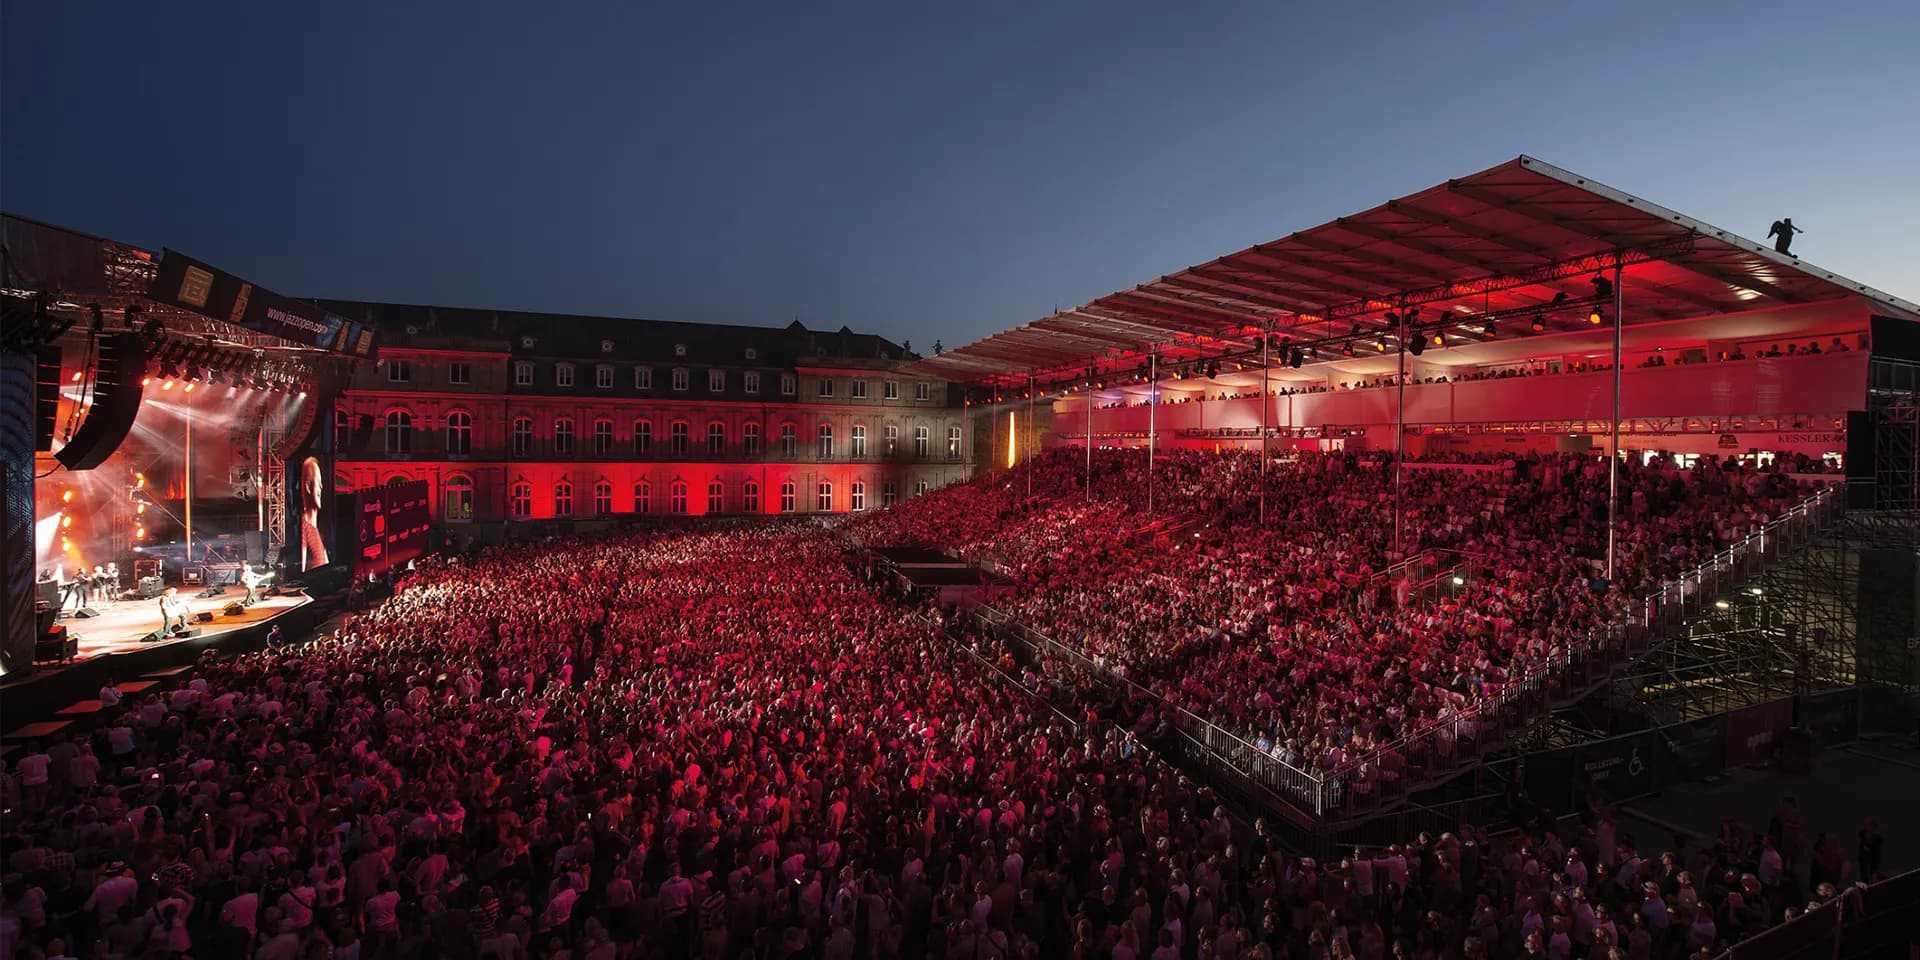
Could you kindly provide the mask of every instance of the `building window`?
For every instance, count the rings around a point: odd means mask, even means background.
[[[514,363],[514,382],[516,386],[526,387],[533,385],[533,363],[523,361]]]
[[[929,383],[923,381],[915,383],[915,401],[926,401],[930,400],[931,394],[931,388]]]
[[[745,393],[752,395],[757,395],[760,391],[760,373],[757,371],[747,371],[743,373],[743,389]]]
[[[713,480],[708,483],[707,494],[706,513],[711,514],[724,513],[724,487],[721,481]]]
[[[865,485],[863,481],[855,481],[851,483],[849,492],[850,496],[849,504],[852,511],[863,511],[865,507]]]
[[[574,366],[570,363],[558,363],[555,368],[555,382],[557,387],[572,387],[574,383]]]
[[[444,490],[443,520],[449,522],[470,522],[473,518],[474,484],[471,478],[456,474],[447,479]]]
[[[596,365],[595,372],[595,384],[597,389],[612,389],[614,381],[614,371],[612,365]]]
[[[533,424],[530,418],[524,417],[516,417],[513,422],[512,429],[512,444],[514,456],[524,457],[530,455],[532,449],[533,435]]]
[[[961,458],[962,429],[957,426],[950,426],[947,431],[947,455],[950,460],[957,460]]]
[[[726,444],[725,427],[724,422],[716,420],[709,423],[707,439],[708,451],[710,456],[719,456],[724,453]]]
[[[834,381],[830,378],[826,377],[822,377],[817,382],[817,390],[819,398],[830,398],[834,397],[835,393]]]
[[[511,514],[515,519],[525,519],[531,516],[532,504],[532,491],[531,484],[525,481],[516,481],[511,488],[510,504]]]
[[[851,383],[851,397],[854,399],[866,399],[868,395],[868,382],[864,379],[854,379]]]
[[[856,459],[865,458],[867,450],[867,433],[865,425],[856,425],[851,428],[850,438],[851,444],[851,456]]]
[[[634,453],[639,456],[646,456],[651,454],[652,440],[652,425],[650,420],[638,419],[633,422],[633,437]]]
[[[751,514],[758,513],[760,509],[758,482],[749,480],[743,485],[742,494],[742,511]]]
[[[336,407],[334,414],[334,450],[341,453],[347,452],[350,444],[352,431],[350,414],[345,409]]]
[[[897,453],[898,429],[897,425],[886,425],[884,429],[883,439],[884,443],[884,456],[890,458]]]
[[[454,385],[467,385],[471,383],[471,365],[466,362],[450,362],[448,366],[448,383]]]
[[[758,356],[756,347],[749,346],[744,349],[744,360],[751,361],[757,360]]]
[[[899,397],[899,385],[897,381],[885,381],[883,384],[883,399],[888,400],[897,400]]]
[[[929,485],[926,480],[922,479],[917,481],[916,486],[916,496],[923,495],[928,492]]]
[[[818,444],[817,455],[819,460],[830,460],[833,455],[833,427],[829,424],[823,423],[818,426]]]
[[[677,392],[686,392],[689,388],[689,372],[684,368],[674,368],[671,373],[671,389]]]
[[[897,501],[897,484],[893,481],[887,481],[883,483],[882,498],[882,503],[883,507],[893,507]]]
[[[670,513],[677,515],[685,515],[688,511],[688,487],[684,481],[676,480],[670,485],[670,502],[669,507]]]
[[[784,396],[794,396],[796,392],[796,379],[794,375],[790,374],[781,374],[781,394]]]
[[[610,515],[613,511],[612,501],[613,497],[611,482],[601,478],[594,486],[594,510],[596,515],[603,516]]]
[[[471,415],[463,411],[455,411],[448,415],[446,423],[446,452],[450,455],[468,455],[471,451],[472,427]]]
[[[816,511],[821,512],[832,512],[832,486],[830,482],[823,481],[817,484],[816,501]]]
[[[411,367],[410,360],[402,359],[391,359],[386,362],[389,382],[400,383],[406,383],[411,381]]]
[[[794,458],[797,454],[797,431],[793,424],[789,423],[781,425],[780,436],[780,447],[782,456],[789,459]]]
[[[726,374],[724,370],[718,369],[709,369],[708,392],[717,393],[725,392],[726,387]]]
[[[593,424],[592,448],[595,455],[605,456],[611,453],[614,442],[614,425],[610,419],[597,419]]]
[[[652,386],[652,370],[648,367],[635,367],[634,372],[634,388],[640,390],[650,390]]]
[[[782,483],[780,490],[780,510],[784,513],[793,513],[796,509],[796,485],[790,480]]]
[[[689,425],[684,421],[675,421],[670,426],[670,451],[673,455],[680,456],[685,455],[689,448]]]
[[[633,489],[634,513],[645,514],[650,512],[650,502],[651,488],[649,482],[643,480],[635,483]]]
[[[555,485],[554,492],[555,517],[567,517],[572,515],[573,509],[573,487],[569,480],[561,480]]]
[[[749,456],[758,456],[761,451],[761,427],[759,423],[750,421],[743,425],[742,443],[744,452]]]
[[[687,354],[687,346],[683,343],[678,343],[674,345],[674,357],[685,357]]]
[[[387,452],[391,454],[407,454],[411,452],[412,427],[410,414],[403,410],[395,410],[388,413],[385,423]]]
[[[924,426],[918,426],[914,430],[915,453],[916,459],[926,460],[930,453],[930,434],[928,428]]]
[[[569,418],[559,418],[555,420],[553,450],[558,455],[572,455],[574,447],[574,422]]]

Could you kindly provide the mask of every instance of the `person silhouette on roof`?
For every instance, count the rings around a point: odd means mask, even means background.
[[[1805,232],[1794,226],[1790,218],[1784,218],[1774,222],[1771,226],[1768,237],[1775,238],[1775,248],[1777,252],[1789,255],[1794,234]]]

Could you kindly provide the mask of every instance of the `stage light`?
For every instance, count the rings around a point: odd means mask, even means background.
[[[1749,593],[1754,596],[1761,596],[1764,592],[1762,587],[1754,587],[1750,589]]]
[[[196,385],[193,381],[188,381],[184,387],[184,392],[189,393],[193,391]]]
[[[143,525],[136,528],[135,535],[136,539],[145,539],[147,533]]]
[[[146,484],[146,479],[143,473],[135,472],[134,475],[136,483],[135,484],[136,489],[143,488]]]
[[[1537,313],[1533,318],[1531,325],[1531,329],[1535,332],[1543,332],[1546,328],[1546,324],[1544,314]]]
[[[143,502],[137,505],[136,510],[136,515],[140,515],[143,516],[147,505]]]
[[[1596,274],[1590,282],[1594,289],[1596,297],[1601,299],[1612,298],[1614,290],[1613,283],[1603,274]]]
[[[143,377],[140,382],[141,387],[145,387],[151,383],[151,377]]]
[[[1465,580],[1459,576],[1454,576],[1452,579],[1452,584],[1456,586],[1461,586],[1465,584]]]
[[[174,385],[172,378],[170,377],[163,381],[161,388],[164,391],[170,391]]]
[[[1354,356],[1354,350],[1351,343],[1347,343],[1342,345],[1342,352],[1344,356],[1350,357]]]
[[[1435,346],[1444,346],[1445,342],[1443,333],[1437,330],[1432,337],[1432,344]]]
[[[1568,294],[1563,291],[1555,293],[1551,302],[1555,307],[1566,303],[1569,298]]]
[[[66,528],[71,527],[73,518],[69,515],[61,517],[61,527]]]
[[[73,500],[74,494],[73,490],[69,489],[64,492],[62,496],[62,502],[69,503]]]
[[[1386,349],[1386,345],[1383,338],[1376,338],[1374,345],[1377,352],[1384,352]]]
[[[83,376],[83,371],[75,371],[70,379],[70,382],[80,382]]]
[[[1483,335],[1489,339],[1493,339],[1497,337],[1497,328],[1494,321],[1488,319],[1483,328]]]
[[[1590,324],[1594,325],[1598,325],[1602,323],[1603,319],[1602,315],[1599,310],[1595,309],[1590,314],[1588,318]]]
[[[1731,604],[1724,599],[1715,601],[1715,608],[1721,610],[1726,610],[1731,608]]]

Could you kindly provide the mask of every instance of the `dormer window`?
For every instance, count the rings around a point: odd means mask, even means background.
[[[674,357],[685,357],[687,354],[687,346],[683,343],[678,343],[674,345]]]
[[[757,360],[757,348],[750,346],[744,349],[744,359],[750,361]]]
[[[605,354],[614,352],[614,342],[610,340],[602,340],[600,343],[600,352]]]

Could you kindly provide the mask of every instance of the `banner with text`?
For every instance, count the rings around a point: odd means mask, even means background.
[[[358,358],[372,357],[375,350],[374,329],[324,310],[318,306],[278,295],[170,249],[165,249],[147,294],[151,299],[264,334]]]

